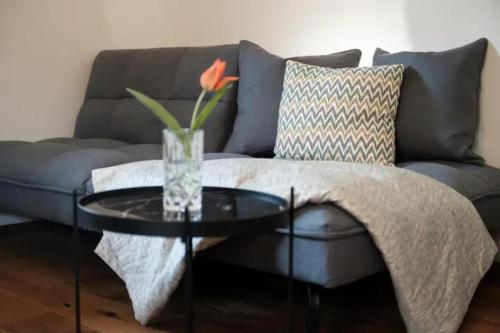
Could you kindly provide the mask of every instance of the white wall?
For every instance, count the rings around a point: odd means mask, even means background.
[[[309,0],[305,1],[287,0],[212,0],[208,1],[190,0],[84,0],[0,0],[0,139],[39,139],[50,136],[63,136],[72,134],[74,120],[82,98],[92,59],[101,48],[128,48],[173,45],[204,45],[236,42],[241,39],[249,39],[283,56],[333,52],[349,48],[360,48],[364,52],[362,64],[369,65],[375,47],[379,46],[390,51],[409,50],[440,50],[455,47],[472,41],[480,37],[487,37],[490,41],[483,77],[482,104],[478,150],[492,164],[500,167],[500,94],[496,92],[500,89],[500,0]]]

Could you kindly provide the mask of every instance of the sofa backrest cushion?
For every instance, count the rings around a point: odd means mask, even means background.
[[[396,133],[397,153],[396,157],[399,162],[425,160],[440,160],[457,161],[480,164],[484,161],[472,152],[478,124],[481,74],[488,42],[483,38],[465,46],[441,52],[409,52],[389,53],[380,49],[376,50],[373,61],[373,65],[405,64],[405,70],[396,122]]]
[[[75,137],[84,138],[108,138],[136,144],[143,143],[162,143],[161,131],[164,127],[158,119],[125,91],[126,87],[140,91],[157,100],[176,116],[183,126],[188,127],[194,105],[201,90],[199,83],[199,75],[214,62],[217,57],[227,62],[226,75],[238,76],[238,45],[221,45],[223,46],[164,48],[128,50],[110,50],[99,53],[94,62],[84,102],[77,119],[75,130]],[[231,132],[236,112],[236,86],[224,96],[205,124],[205,152],[217,152],[222,151]]]
[[[276,140],[279,109],[283,87],[283,80],[287,60],[268,52],[259,46],[249,41],[240,41],[239,68],[240,76],[238,96],[238,110],[232,134],[224,151],[230,153],[265,156],[272,155]],[[288,59],[307,64],[332,68],[357,67],[361,56],[361,50],[349,50],[342,52],[317,56],[307,56],[290,58]]]

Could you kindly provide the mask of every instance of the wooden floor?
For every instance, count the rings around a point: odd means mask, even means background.
[[[73,301],[71,253],[71,228],[42,222],[0,228],[0,333],[58,333],[73,332]],[[286,328],[286,281],[281,278],[206,261],[197,261],[196,276],[205,278],[196,280],[196,332],[284,332]],[[98,240],[98,234],[83,233],[82,262],[82,308],[84,332],[117,333],[182,332],[182,292],[175,293],[161,322],[151,327],[142,327],[134,319],[130,303],[123,284],[114,274],[92,251]],[[322,332],[366,332],[370,333],[405,332],[388,275],[380,274],[345,287],[324,292],[322,300]],[[495,265],[488,274],[477,291],[461,330],[462,333],[500,333],[500,265]],[[294,317],[296,332],[303,332],[304,286],[297,286],[297,304]]]

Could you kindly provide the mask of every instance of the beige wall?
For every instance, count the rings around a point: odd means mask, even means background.
[[[72,134],[74,122],[83,97],[92,61],[99,50],[113,48],[131,48],[152,47],[171,44],[170,36],[175,32],[168,26],[173,23],[166,20],[170,8],[168,1],[154,0],[141,1],[133,0],[0,0],[0,140],[11,139],[35,140],[55,136],[68,136]]]
[[[500,0],[315,0],[301,1],[291,0],[255,1],[233,0],[141,0],[0,0],[0,139],[38,139],[50,136],[62,136],[71,134],[75,117],[82,98],[92,59],[99,50],[107,48],[128,48],[173,45],[203,45],[235,42],[241,39],[250,39],[283,56],[329,52],[350,48],[361,48],[364,52],[362,64],[369,65],[375,47],[379,46],[391,51],[408,50],[437,50],[455,47],[484,36],[491,40],[483,75],[482,108],[478,149],[492,165],[500,166],[500,64]]]

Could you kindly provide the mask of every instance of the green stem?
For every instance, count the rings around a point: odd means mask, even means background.
[[[207,90],[203,89],[199,96],[195,105],[195,107],[192,116],[190,128],[193,129],[194,129],[194,127],[201,104],[206,93],[206,91]]]
[[[192,142],[194,138],[194,132],[193,135],[189,134],[188,136],[183,137],[182,141],[181,139],[182,146],[183,144],[184,154],[185,158],[189,160],[192,158],[192,154],[191,149]]]

